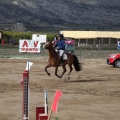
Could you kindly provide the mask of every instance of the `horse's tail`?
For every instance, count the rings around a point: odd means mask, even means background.
[[[81,71],[82,70],[82,66],[80,62],[79,64],[78,57],[77,59],[76,55],[73,55],[74,60],[73,63],[74,67],[76,71]]]

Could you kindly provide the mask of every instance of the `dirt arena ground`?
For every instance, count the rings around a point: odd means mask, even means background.
[[[83,67],[82,71],[78,72],[74,70],[71,74],[71,80],[66,80],[67,72],[62,79],[57,78],[54,74],[54,68],[50,68],[49,71],[51,74],[50,78],[45,72],[44,69],[47,64],[47,59],[43,58],[39,59],[31,59],[30,62],[34,62],[30,72],[30,120],[35,120],[36,116],[35,115],[36,106],[44,106],[44,89],[46,88],[48,91],[48,103],[49,111],[56,90],[62,90],[63,94],[60,99],[58,107],[58,113],[56,114],[52,113],[51,120],[55,120],[55,117],[57,117],[61,120],[120,120],[120,69],[112,67],[107,65],[105,59],[82,59]],[[27,59],[0,59],[0,120],[22,120],[22,89],[20,85],[20,82],[22,78],[22,74],[25,69],[26,65]],[[59,75],[62,69],[59,67]]]

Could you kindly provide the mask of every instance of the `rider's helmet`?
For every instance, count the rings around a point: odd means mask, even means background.
[[[64,38],[63,34],[59,34],[59,36],[62,40]]]

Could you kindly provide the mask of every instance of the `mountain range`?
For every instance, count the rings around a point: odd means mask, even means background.
[[[15,29],[15,25],[20,25],[24,26],[24,29],[28,31],[38,31],[47,30],[51,31],[60,30],[66,29],[64,30],[119,30],[120,28],[120,4],[119,0],[0,0],[0,29]]]

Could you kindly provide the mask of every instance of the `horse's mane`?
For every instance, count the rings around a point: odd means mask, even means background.
[[[54,57],[56,57],[53,55],[57,55],[58,56],[56,51],[55,50],[54,46],[52,42],[48,42],[48,45],[49,43],[47,50],[48,48],[49,54],[49,56]]]

